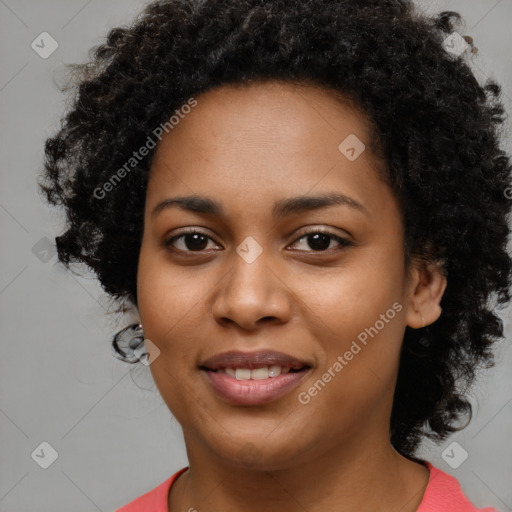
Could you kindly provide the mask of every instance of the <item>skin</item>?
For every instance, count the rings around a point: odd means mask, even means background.
[[[398,454],[389,443],[389,422],[405,326],[420,328],[437,320],[446,280],[435,266],[404,265],[403,226],[396,199],[376,171],[376,159],[369,150],[370,135],[368,122],[360,110],[338,101],[329,89],[272,81],[242,86],[225,85],[198,96],[196,105],[160,142],[152,164],[147,191],[144,230],[138,270],[138,307],[146,339],[151,340],[161,351],[150,367],[161,396],[183,428],[190,468],[172,486],[168,501],[170,510],[247,511],[319,510],[417,511],[428,481],[429,469]],[[216,394],[197,367],[206,358],[231,349],[252,350],[273,348],[309,362],[313,368],[297,388],[272,403],[255,406],[232,406]],[[299,403],[298,394],[309,389],[366,328],[374,325],[396,302],[403,306],[308,404]],[[364,205],[365,212],[344,204],[297,213],[278,219],[271,217],[274,203],[287,197],[340,192]],[[166,199],[195,194],[212,198],[223,204],[224,216],[187,211],[171,206],[152,216],[155,206]],[[337,147],[350,134],[355,134],[367,147],[354,162],[346,158]],[[355,244],[345,246],[328,237],[323,253],[304,235],[324,229]],[[249,235],[257,241],[263,252],[250,264],[235,251]],[[198,241],[183,236],[166,248],[165,241],[193,227],[207,235]]]

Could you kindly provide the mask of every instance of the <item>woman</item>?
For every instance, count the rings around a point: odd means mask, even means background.
[[[475,510],[454,478],[414,455],[424,437],[439,441],[468,424],[472,409],[466,397],[479,366],[492,363],[492,344],[503,337],[503,327],[495,309],[510,302],[511,262],[508,252],[511,172],[509,157],[500,149],[497,131],[504,112],[498,83],[478,84],[461,52],[470,40],[452,31],[459,14],[446,12],[433,19],[418,14],[408,0],[371,1],[171,0],[150,3],[132,27],[113,28],[88,65],[76,66],[78,93],[60,131],[46,142],[45,179],[41,185],[47,199],[67,212],[67,230],[57,238],[58,256],[65,265],[80,261],[93,269],[107,294],[136,306],[141,321],[115,335],[112,345],[121,359],[148,364],[163,399],[182,426],[190,465],[118,511],[239,510],[373,510],[411,512]]]

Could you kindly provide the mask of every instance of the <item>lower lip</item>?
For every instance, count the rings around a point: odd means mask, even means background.
[[[267,403],[273,401],[289,392],[298,385],[308,372],[309,368],[298,372],[288,373],[266,379],[257,380],[251,379],[243,380],[239,380],[227,374],[210,371],[201,370],[201,373],[205,374],[213,388],[220,396],[232,404],[237,405],[258,405]]]

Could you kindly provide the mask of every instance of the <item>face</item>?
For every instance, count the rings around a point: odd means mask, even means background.
[[[389,441],[389,418],[404,328],[412,319],[412,301],[419,280],[408,279],[404,263],[402,223],[396,200],[375,169],[375,157],[369,152],[370,136],[364,116],[321,88],[271,82],[240,86],[222,86],[197,97],[197,104],[162,138],[153,161],[147,190],[144,231],[138,270],[138,307],[145,336],[161,351],[150,367],[160,394],[183,428],[189,454],[197,445],[209,457],[233,465],[247,464],[247,450],[252,464],[262,468],[286,468],[331,450],[349,451]],[[210,377],[202,366],[208,358],[233,350],[253,354],[261,350],[283,352],[304,364],[305,369],[276,377],[244,381],[228,375]],[[170,204],[169,199],[195,195],[217,203],[218,211],[199,202]],[[316,201],[290,202],[290,198],[325,197]],[[356,148],[353,152],[339,145],[350,136],[345,144]],[[328,205],[325,196],[339,197]]]

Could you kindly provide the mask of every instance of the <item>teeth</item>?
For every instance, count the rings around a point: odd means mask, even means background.
[[[251,370],[250,375],[251,378],[255,380],[260,380],[269,378],[269,368],[267,367],[264,367],[260,368]]]
[[[275,365],[269,367],[269,376],[272,377],[276,377],[283,373],[283,369],[279,366],[275,366]],[[289,367],[287,370],[289,371]]]
[[[235,376],[237,380],[246,380],[251,378],[251,369],[237,368],[235,371]]]
[[[226,368],[224,372],[232,377],[236,377],[236,373],[235,369],[231,368]],[[219,371],[221,371],[220,369]]]
[[[290,371],[290,367],[281,367],[277,365],[274,365],[269,367],[267,366],[251,370],[246,368],[227,368],[218,370],[219,373],[225,373],[232,377],[236,378],[238,380],[246,380],[250,379],[257,380],[262,380],[279,376],[281,373],[285,374]]]

